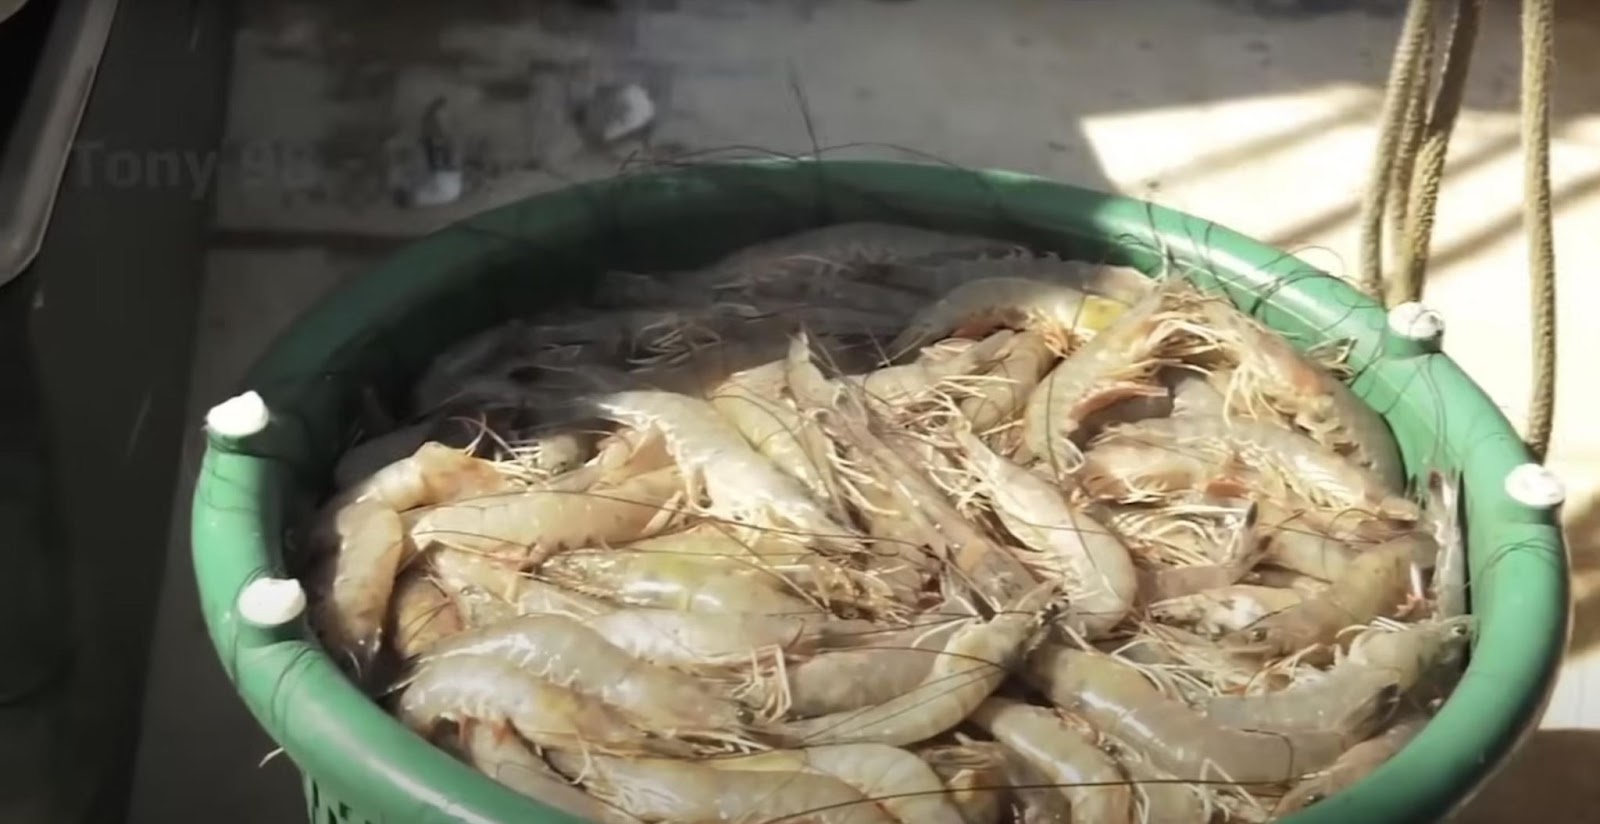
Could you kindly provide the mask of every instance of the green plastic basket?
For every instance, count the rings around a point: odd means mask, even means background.
[[[416,242],[318,306],[278,341],[240,388],[259,392],[272,414],[265,430],[241,439],[211,434],[193,505],[193,555],[205,619],[223,664],[251,711],[303,772],[311,818],[317,822],[572,822],[482,776],[411,734],[356,689],[311,639],[301,620],[268,629],[247,624],[235,612],[239,592],[256,577],[285,575],[280,548],[314,497],[323,494],[363,390],[397,397],[435,352],[470,333],[527,311],[581,299],[594,273],[608,267],[637,270],[693,267],[760,239],[835,222],[873,220],[1006,237],[1084,259],[1112,261],[1152,271],[1168,262],[1202,271],[1201,280],[1304,346],[1329,338],[1354,340],[1355,390],[1386,415],[1412,472],[1431,467],[1463,472],[1473,609],[1480,622],[1469,669],[1458,690],[1418,739],[1360,785],[1294,817],[1301,824],[1436,821],[1467,799],[1536,723],[1553,682],[1568,628],[1567,560],[1553,511],[1518,505],[1504,489],[1504,478],[1531,457],[1495,405],[1447,357],[1389,336],[1381,307],[1300,260],[1203,220],[1138,201],[1009,173],[874,161],[767,161],[689,167],[579,185],[488,212]]]

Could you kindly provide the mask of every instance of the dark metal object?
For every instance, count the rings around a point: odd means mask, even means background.
[[[0,156],[0,285],[8,282],[23,270],[39,251],[78,126],[89,96],[118,4],[117,0],[61,0],[57,3],[35,0],[20,13],[0,22],[0,26],[19,26],[33,15],[54,13],[40,56],[31,73],[32,82],[16,118],[0,142],[4,152]]]

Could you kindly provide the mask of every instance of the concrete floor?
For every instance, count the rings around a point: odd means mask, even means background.
[[[632,154],[679,155],[741,145],[798,153],[811,147],[795,86],[802,88],[818,144],[874,143],[839,153],[891,157],[921,152],[958,164],[1010,168],[1145,197],[1204,216],[1293,250],[1337,273],[1354,266],[1356,198],[1364,182],[1396,17],[1358,11],[1271,17],[1241,9],[1249,3],[1182,0],[969,3],[962,0],[762,2],[687,0],[648,3],[625,15],[597,14],[554,3],[400,4],[245,2],[229,115],[230,155],[219,179],[215,228],[193,377],[194,413],[229,394],[240,371],[302,307],[403,240],[483,208],[580,178],[610,174]],[[1598,398],[1582,372],[1600,331],[1581,308],[1599,298],[1600,247],[1589,241],[1600,220],[1600,54],[1600,15],[1569,2],[1561,28],[1554,153],[1563,358],[1553,467],[1566,478],[1578,624],[1569,663],[1541,731],[1463,816],[1476,823],[1528,816],[1579,821],[1600,805],[1600,786],[1586,775],[1600,759],[1600,704],[1583,700],[1600,679],[1600,431],[1584,425],[1583,409]],[[1447,177],[1427,298],[1450,322],[1446,348],[1517,421],[1528,403],[1527,288],[1519,219],[1520,177],[1515,118],[1518,60],[1514,4],[1492,2]],[[282,823],[303,814],[292,770],[281,760],[258,766],[271,747],[229,692],[203,634],[181,529],[171,554],[150,680],[132,815],[135,824],[196,820]],[[450,207],[407,211],[391,204],[382,157],[436,95],[447,99],[469,149],[469,194]],[[605,81],[639,81],[654,93],[662,111],[647,150],[635,143],[607,153],[586,149],[564,123],[565,94]]]

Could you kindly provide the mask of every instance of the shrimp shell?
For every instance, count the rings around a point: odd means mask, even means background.
[[[1138,671],[1104,654],[1078,651],[1054,644],[1043,644],[1028,658],[1023,677],[1058,706],[1080,716],[1102,734],[1126,743],[1155,767],[1183,781],[1230,781],[1246,784],[1277,784],[1291,781],[1328,765],[1345,749],[1341,736],[1316,733],[1277,735],[1228,728],[1159,693]]]
[[[1056,361],[1056,356],[1045,337],[1037,332],[1022,332],[1011,337],[982,381],[965,387],[959,408],[976,432],[986,432],[1013,418],[1023,409],[1034,389]]]
[[[859,630],[857,622],[837,620],[826,613],[783,615],[752,613],[701,613],[659,608],[618,606],[538,581],[526,581],[516,607],[524,614],[554,613],[576,617],[611,644],[642,660],[692,671],[747,666],[754,651],[774,647],[791,654],[811,653],[835,637],[849,637]]]
[[[1150,617],[1163,622],[1193,624],[1201,633],[1214,636],[1237,630],[1254,622],[1271,613],[1286,609],[1301,602],[1305,597],[1294,590],[1243,584],[1234,584],[1181,597],[1152,603],[1149,608]]]
[[[648,536],[666,527],[673,513],[664,507],[682,488],[676,469],[670,467],[630,478],[616,485],[597,486],[583,492],[546,488],[491,495],[420,511],[411,520],[409,535],[419,548],[434,544],[466,551],[509,558],[534,567],[558,551],[599,543],[620,543]]]
[[[1139,583],[1127,548],[1118,536],[1066,500],[1058,486],[998,456],[970,432],[956,432],[956,440],[970,457],[974,470],[987,486],[994,508],[1008,530],[1031,549],[1046,557],[1040,563],[1062,579],[1072,596],[1071,622],[1081,622],[1083,632],[1091,638],[1100,637],[1121,622],[1133,605]]]
[[[1270,731],[1333,730],[1356,740],[1370,733],[1371,726],[1386,719],[1400,697],[1414,688],[1433,667],[1461,652],[1471,633],[1469,618],[1446,621],[1415,625],[1393,632],[1371,631],[1353,642],[1350,654],[1315,681],[1268,694],[1217,696],[1205,704],[1204,713],[1227,725]]]
[[[591,695],[633,716],[640,723],[671,735],[695,735],[705,733],[731,735],[742,725],[741,710],[731,699],[716,695],[692,676],[634,658],[576,619],[553,614],[523,616],[458,635],[433,648],[422,660],[425,667],[456,657],[489,657],[515,664],[519,669],[558,686]]]
[[[944,794],[944,787],[936,773],[923,761],[905,750],[880,744],[847,744],[811,747],[801,750],[779,750],[748,756],[713,759],[702,762],[718,769],[750,771],[824,774],[839,780],[872,800],[902,824],[965,824],[960,811]]]
[[[1070,340],[1087,337],[1105,328],[1128,308],[1125,303],[1085,293],[1080,289],[1061,283],[1014,277],[992,277],[962,283],[912,317],[903,330],[888,346],[891,355],[913,351],[957,332],[984,334],[997,327],[1036,329],[1064,349]]]
[[[1375,738],[1356,744],[1338,758],[1326,771],[1303,779],[1281,798],[1273,811],[1276,816],[1284,816],[1300,810],[1353,786],[1395,755],[1420,733],[1429,720],[1425,715],[1414,715],[1397,722]]]
[[[1262,618],[1249,626],[1224,637],[1224,643],[1236,649],[1274,655],[1287,655],[1313,646],[1333,643],[1345,627],[1370,623],[1375,618],[1391,616],[1406,600],[1409,590],[1411,565],[1433,540],[1419,532],[1386,543],[1358,555],[1324,593]]]
[[[414,567],[401,574],[395,586],[391,603],[390,625],[385,630],[393,651],[403,660],[416,657],[445,639],[462,631],[463,627],[458,611],[448,595],[419,570]]]
[[[706,401],[665,392],[633,391],[609,394],[598,403],[604,414],[636,428],[659,428],[695,498],[702,489],[711,501],[710,514],[760,526],[801,529],[839,537],[849,535],[806,491],[802,484],[780,471],[754,448]]]
[[[590,751],[628,755],[649,753],[689,756],[694,750],[680,740],[653,738],[648,732],[637,727],[620,712],[582,694],[549,683],[507,661],[491,657],[462,655],[441,659],[418,670],[398,699],[396,713],[407,726],[426,738],[441,721],[480,722],[495,726],[509,725],[535,746],[555,748],[586,748]]]
[[[1071,820],[1076,824],[1098,824],[1102,822],[1131,822],[1133,808],[1132,792],[1116,763],[1089,738],[1067,724],[1054,711],[1007,699],[991,698],[976,708],[970,720],[1047,776],[1048,782],[1059,787],[1071,805]]]
[[[898,824],[891,815],[855,789],[832,777],[808,773],[720,770],[701,762],[653,758],[618,758],[564,750],[551,752],[546,756],[558,770],[581,781],[590,794],[647,822],[685,822],[731,824],[800,819],[811,824]]]
[[[1000,824],[1004,813],[1008,779],[1007,756],[997,743],[967,740],[958,734],[963,743],[930,747],[921,750],[917,753],[934,771],[944,784],[946,797],[958,808],[966,824]]]
[[[1043,462],[1055,475],[1074,468],[1079,463],[1079,450],[1072,440],[1088,416],[1117,402],[1133,398],[1164,396],[1167,389],[1149,381],[1163,364],[1164,351],[1177,341],[1181,327],[1172,323],[1167,308],[1176,287],[1163,287],[1141,300],[1074,353],[1056,364],[1034,389],[1023,412],[1023,444],[1035,459]]]
[[[781,394],[785,384],[784,362],[780,360],[734,374],[712,391],[710,403],[759,452],[783,472],[801,483],[818,501],[831,502],[838,497],[838,483],[832,474],[831,445],[815,423],[805,418]]]
[[[789,668],[787,686],[791,715],[803,718],[839,713],[885,703],[916,688],[924,681],[955,632],[963,627],[962,621],[952,621],[902,630],[880,644],[869,644],[855,649],[823,651]]]
[[[462,748],[468,761],[481,772],[517,792],[569,815],[600,824],[642,824],[638,819],[602,802],[570,784],[515,737],[482,724],[466,723],[461,730]]]
[[[1001,684],[1036,635],[1042,620],[1041,610],[1057,592],[1051,584],[1038,586],[1009,609],[986,622],[971,622],[955,632],[935,660],[930,672],[915,688],[881,704],[859,710],[839,712],[779,725],[778,735],[801,746],[850,743],[879,743],[901,746],[928,739],[957,725]]]

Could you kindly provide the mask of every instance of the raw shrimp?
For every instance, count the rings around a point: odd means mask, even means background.
[[[1150,617],[1160,621],[1193,625],[1202,633],[1213,636],[1241,629],[1268,614],[1286,609],[1301,602],[1305,597],[1294,590],[1243,584],[1234,584],[1181,597],[1152,603],[1149,608]]]
[[[777,688],[785,691],[789,711],[794,717],[806,718],[846,712],[885,703],[914,689],[925,680],[953,636],[965,624],[958,620],[946,620],[899,631],[880,643],[869,643],[853,649],[823,651],[788,668],[786,682]]]
[[[1390,617],[1406,603],[1409,590],[1411,566],[1417,558],[1428,554],[1427,547],[1434,545],[1432,539],[1420,533],[1412,533],[1359,554],[1325,592],[1281,611],[1266,616],[1247,627],[1225,636],[1224,642],[1235,648],[1275,656],[1291,654],[1312,646],[1332,643],[1345,627],[1369,623],[1378,617]]]
[[[883,409],[892,410],[926,397],[944,382],[979,372],[995,362],[1013,335],[1009,330],[1001,330],[947,358],[933,359],[925,356],[907,364],[883,367],[861,376],[847,376],[844,380],[856,387],[873,403]]]
[[[914,526],[933,552],[933,559],[951,562],[995,609],[1021,598],[1035,582],[1021,564],[963,516],[919,467],[910,462],[880,436],[872,414],[857,398],[826,380],[812,361],[808,337],[803,333],[792,337],[789,358],[789,387],[803,407],[827,414],[832,424],[840,429],[845,441],[856,449],[874,477],[880,479],[905,518]]]
[[[930,747],[919,751],[918,755],[930,766],[943,782],[948,800],[956,806],[966,824],[1000,824],[1005,811],[1008,779],[1007,756],[997,743],[970,741],[958,734],[962,743]]]
[[[806,419],[781,394],[785,384],[785,364],[781,360],[734,374],[713,391],[710,400],[713,407],[759,452],[780,470],[801,483],[815,499],[827,503],[838,497],[838,483],[832,472],[831,445],[816,423]]]
[[[1405,478],[1395,439],[1379,414],[1371,406],[1361,401],[1343,382],[1296,351],[1287,341],[1223,300],[1207,300],[1200,309],[1238,365],[1229,397],[1243,395],[1247,408],[1261,402],[1289,416],[1321,444],[1351,456],[1356,463],[1372,471],[1386,489],[1401,490]]]
[[[392,649],[402,659],[414,658],[437,644],[442,640],[458,633],[463,629],[459,613],[450,598],[419,569],[414,568],[402,573],[395,585],[391,605],[390,623],[385,632]]]
[[[909,265],[891,266],[885,276],[887,282],[909,289],[918,289],[928,293],[944,294],[968,281],[999,278],[1023,278],[1070,286],[1088,293],[1130,304],[1135,303],[1153,288],[1152,280],[1133,268],[1062,259],[1052,254],[1022,252],[998,257],[992,256],[969,260],[951,260],[928,265]]]
[[[1211,818],[1207,802],[1192,785],[1177,781],[1170,775],[1156,768],[1126,745],[1112,741],[1112,756],[1132,782],[1135,806],[1138,811],[1133,820],[1153,824],[1206,824]]]
[[[1045,337],[1037,332],[1022,332],[1011,337],[997,355],[995,365],[978,381],[969,381],[963,388],[959,408],[976,432],[984,433],[1015,417],[1022,410],[1035,387],[1055,362],[1056,357]]]
[[[973,620],[955,632],[936,658],[928,675],[914,688],[886,702],[859,710],[833,713],[780,725],[776,732],[785,739],[803,746],[839,743],[881,743],[900,746],[928,739],[958,724],[999,686],[1039,633],[1045,608],[1057,594],[1052,584],[1037,586],[1006,611],[985,622]]]
[[[638,819],[602,802],[570,784],[516,737],[503,734],[489,726],[468,721],[461,725],[460,736],[466,760],[480,771],[515,791],[568,814],[598,824],[640,824]]]
[[[1343,754],[1325,771],[1302,780],[1280,799],[1273,811],[1276,816],[1283,816],[1298,811],[1347,789],[1374,771],[1397,753],[1419,734],[1429,720],[1426,716],[1418,714],[1399,720],[1378,736],[1355,745]]]
[[[971,721],[1047,776],[1048,782],[1059,787],[1070,803],[1073,823],[1092,824],[1131,822],[1133,809],[1131,791],[1120,769],[1092,738],[1065,722],[1053,711],[1008,699],[990,698],[974,710]]]
[[[606,598],[628,605],[700,612],[753,612],[771,614],[807,614],[819,609],[806,600],[799,586],[771,569],[725,557],[608,550],[574,552],[550,559],[539,574],[574,591]]]
[[[1433,567],[1429,590],[1436,614],[1444,619],[1467,614],[1468,587],[1466,565],[1466,548],[1462,532],[1460,506],[1460,477],[1450,477],[1440,471],[1430,471],[1426,484],[1427,496],[1424,508],[1424,519],[1439,546],[1439,553]]]
[[[401,720],[419,734],[428,737],[440,722],[475,722],[501,728],[508,725],[535,746],[629,755],[649,753],[678,756],[693,755],[692,746],[672,738],[658,738],[634,725],[623,713],[576,691],[553,685],[507,661],[491,657],[462,655],[446,657],[419,669],[399,697],[396,710]]]
[[[1072,600],[1070,621],[1080,625],[1080,630],[1092,638],[1101,636],[1120,623],[1133,604],[1139,583],[1126,545],[1115,534],[1066,499],[1057,486],[999,456],[970,432],[957,431],[955,436],[987,490],[993,506],[1002,523],[1020,542],[1043,557],[1029,564],[1063,582]]]
[[[555,685],[590,695],[633,716],[637,724],[672,735],[734,739],[743,722],[741,709],[732,699],[720,696],[689,675],[639,660],[613,645],[577,619],[553,614],[523,616],[455,636],[433,648],[423,659],[424,668],[455,657],[490,657],[502,660]]]
[[[827,775],[844,783],[876,803],[902,824],[965,824],[960,811],[944,794],[944,786],[931,768],[913,754],[895,747],[871,743],[819,746],[796,750],[780,750],[751,755],[703,760],[703,764],[725,770]]]
[[[1117,436],[1196,456],[1220,469],[1237,460],[1252,469],[1251,479],[1271,485],[1272,493],[1278,497],[1291,495],[1327,509],[1364,511],[1375,517],[1414,521],[1419,514],[1417,506],[1380,478],[1296,431],[1254,420],[1233,420],[1196,416],[1144,421],[1118,428]]]
[[[753,651],[775,648],[786,654],[807,655],[828,644],[857,638],[864,630],[862,622],[838,619],[822,611],[809,614],[709,613],[656,608],[619,606],[539,581],[525,581],[516,608],[524,614],[553,613],[577,618],[613,645],[642,660],[696,672],[748,667]]]
[[[1065,351],[1073,341],[1088,337],[1108,326],[1127,309],[1127,304],[1084,292],[1068,285],[1024,278],[996,277],[969,281],[958,286],[913,316],[902,331],[887,347],[892,357],[912,351],[954,334],[969,336],[986,333],[998,327],[1011,327],[1039,332],[1061,351]]]
[[[1081,453],[1072,439],[1086,418],[1097,411],[1130,398],[1164,396],[1167,390],[1151,380],[1176,344],[1184,342],[1180,332],[1188,329],[1173,321],[1168,308],[1177,294],[1175,286],[1163,286],[1133,306],[1078,350],[1054,366],[1034,390],[1023,412],[1023,444],[1035,459],[1043,462],[1053,475],[1060,476],[1078,465]]]
[[[829,776],[808,773],[719,770],[702,761],[695,762],[656,758],[618,758],[581,752],[553,751],[546,756],[557,770],[580,781],[590,794],[646,822],[694,822],[698,824],[749,824],[753,822],[800,821],[812,824],[899,824],[887,811],[847,784]]]
[[[561,550],[599,543],[619,543],[647,536],[666,527],[674,513],[666,506],[681,489],[681,479],[674,467],[639,475],[615,485],[596,486],[583,492],[548,487],[488,496],[423,510],[411,520],[409,535],[420,550],[432,544],[510,559],[527,566],[536,566]]]
[[[802,484],[782,472],[746,442],[708,402],[664,392],[636,391],[611,394],[598,403],[605,414],[636,428],[657,428],[662,432],[692,494],[690,499],[698,499],[702,490],[710,500],[710,515],[762,526],[796,529],[841,537],[850,534],[808,495]]]
[[[1127,744],[1157,768],[1183,781],[1231,781],[1243,784],[1277,784],[1291,781],[1330,764],[1345,748],[1340,736],[1317,733],[1278,735],[1237,730],[1223,726],[1175,700],[1164,697],[1135,669],[1101,653],[1076,651],[1056,644],[1043,644],[1029,657],[1023,676],[1060,707],[1083,717],[1096,731]]]
[[[1267,500],[1262,500],[1259,530],[1265,541],[1263,561],[1295,572],[1330,581],[1340,576],[1360,552],[1355,543],[1367,544],[1366,540],[1335,524],[1326,523],[1329,519],[1309,510],[1292,510]],[[1360,520],[1371,522],[1366,517],[1357,515]]]
[[[338,537],[338,548],[331,561],[325,563],[323,576],[332,576],[316,586],[321,592],[312,619],[319,635],[335,654],[360,672],[370,663],[380,648],[382,631],[397,573],[408,556],[410,549],[401,515],[381,501],[367,499],[337,509],[332,530]]]
[[[1385,721],[1398,700],[1420,682],[1424,675],[1443,662],[1457,660],[1471,634],[1470,617],[1415,625],[1396,631],[1370,631],[1355,640],[1348,655],[1317,680],[1277,692],[1255,695],[1233,695],[1213,697],[1203,708],[1208,717],[1231,726],[1269,731],[1336,731],[1356,741],[1371,733],[1373,724]]]

